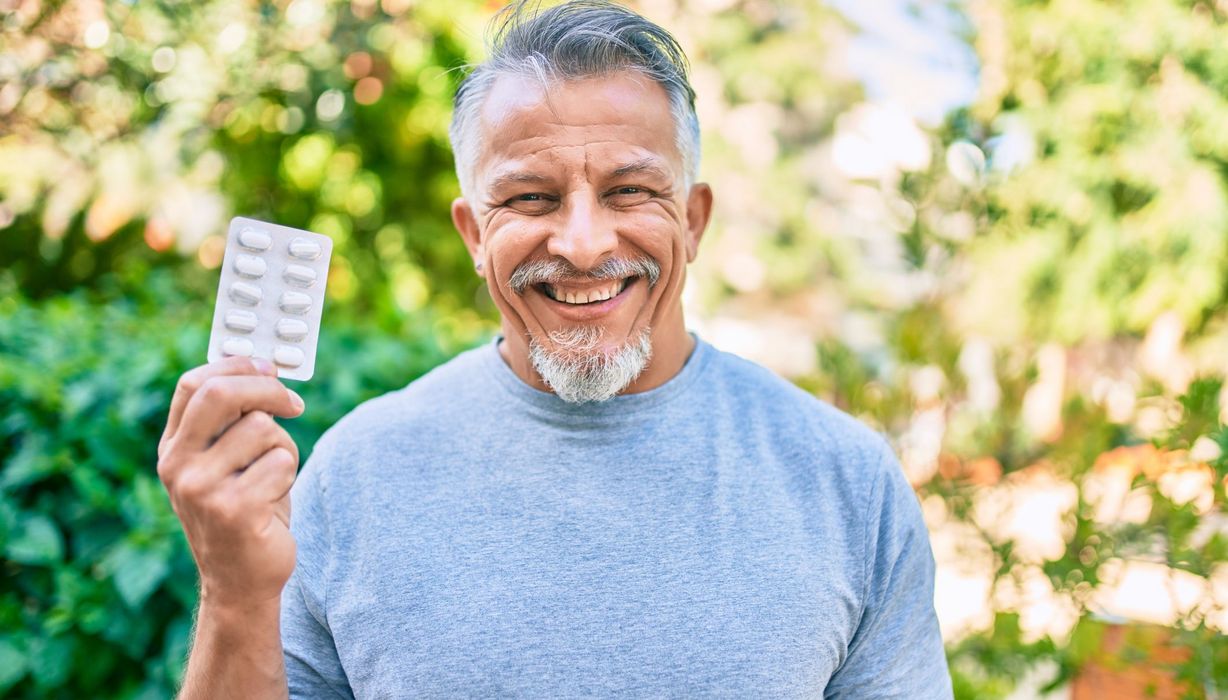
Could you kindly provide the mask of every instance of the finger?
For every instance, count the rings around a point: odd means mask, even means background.
[[[266,452],[237,477],[237,484],[239,493],[257,503],[264,504],[279,503],[291,489],[297,475],[298,459],[297,455],[284,447],[278,446]]]
[[[246,468],[271,449],[280,447],[291,452],[297,463],[298,449],[290,435],[274,421],[271,415],[263,411],[252,411],[247,413],[225,431],[205,453],[205,459],[200,463],[211,465],[205,478],[218,480]]]
[[[251,411],[261,411],[283,417],[299,416],[305,410],[301,397],[287,388],[277,378],[266,376],[215,376],[205,381],[193,395],[184,411],[182,424],[174,440],[190,449],[203,450],[229,426]]]
[[[167,423],[161,440],[163,444],[173,438],[177,432],[185,409],[195,392],[209,379],[216,376],[249,375],[276,375],[276,367],[270,362],[262,358],[229,357],[219,361],[196,367],[186,372],[180,377],[172,397]]]
[[[297,454],[297,447],[287,432],[277,424],[271,415],[263,411],[250,411],[223,431],[216,441],[193,459],[165,460],[158,466],[161,479],[169,486],[186,480],[192,483],[191,490],[210,491],[227,477],[245,468],[272,447],[283,446]]]
[[[287,492],[279,499],[275,505],[275,515],[279,518],[288,530],[291,525],[292,500],[288,489]],[[296,473],[295,481],[298,478]]]

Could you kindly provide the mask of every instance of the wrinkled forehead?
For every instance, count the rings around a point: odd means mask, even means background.
[[[676,130],[665,90],[651,79],[629,71],[598,77],[557,81],[544,87],[535,77],[501,76],[493,86],[480,112],[480,150],[476,161],[478,185],[517,167],[559,167],[585,159],[607,161],[598,165],[616,168],[632,161],[654,161],[673,178],[681,178],[683,165],[676,141]]]

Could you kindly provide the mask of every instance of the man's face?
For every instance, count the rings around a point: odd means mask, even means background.
[[[652,81],[632,73],[558,83],[546,95],[535,81],[505,76],[495,84],[481,112],[481,144],[472,199],[454,204],[454,218],[503,315],[506,329],[552,351],[581,335],[589,340],[585,353],[611,355],[640,338],[650,328],[656,342],[659,328],[681,332],[680,297],[686,263],[693,259],[711,198],[704,186],[698,186],[700,202],[688,201],[681,158],[675,145],[676,129],[665,91]],[[688,217],[688,207],[703,210]]]

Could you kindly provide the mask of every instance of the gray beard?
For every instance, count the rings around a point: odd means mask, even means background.
[[[543,381],[564,401],[575,404],[608,400],[622,391],[634,381],[646,367],[651,357],[650,329],[644,329],[638,337],[612,353],[606,353],[598,347],[603,334],[602,327],[581,326],[572,329],[549,332],[548,337],[552,349],[548,349],[535,337],[530,338],[530,360]]]

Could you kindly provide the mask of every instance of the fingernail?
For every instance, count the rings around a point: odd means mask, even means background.
[[[287,389],[287,392],[290,398],[292,404],[295,408],[300,410],[304,408],[305,404],[302,398],[295,392],[293,390]]]
[[[257,371],[262,374],[275,375],[277,370],[274,364],[265,358],[254,358],[252,361]]]

